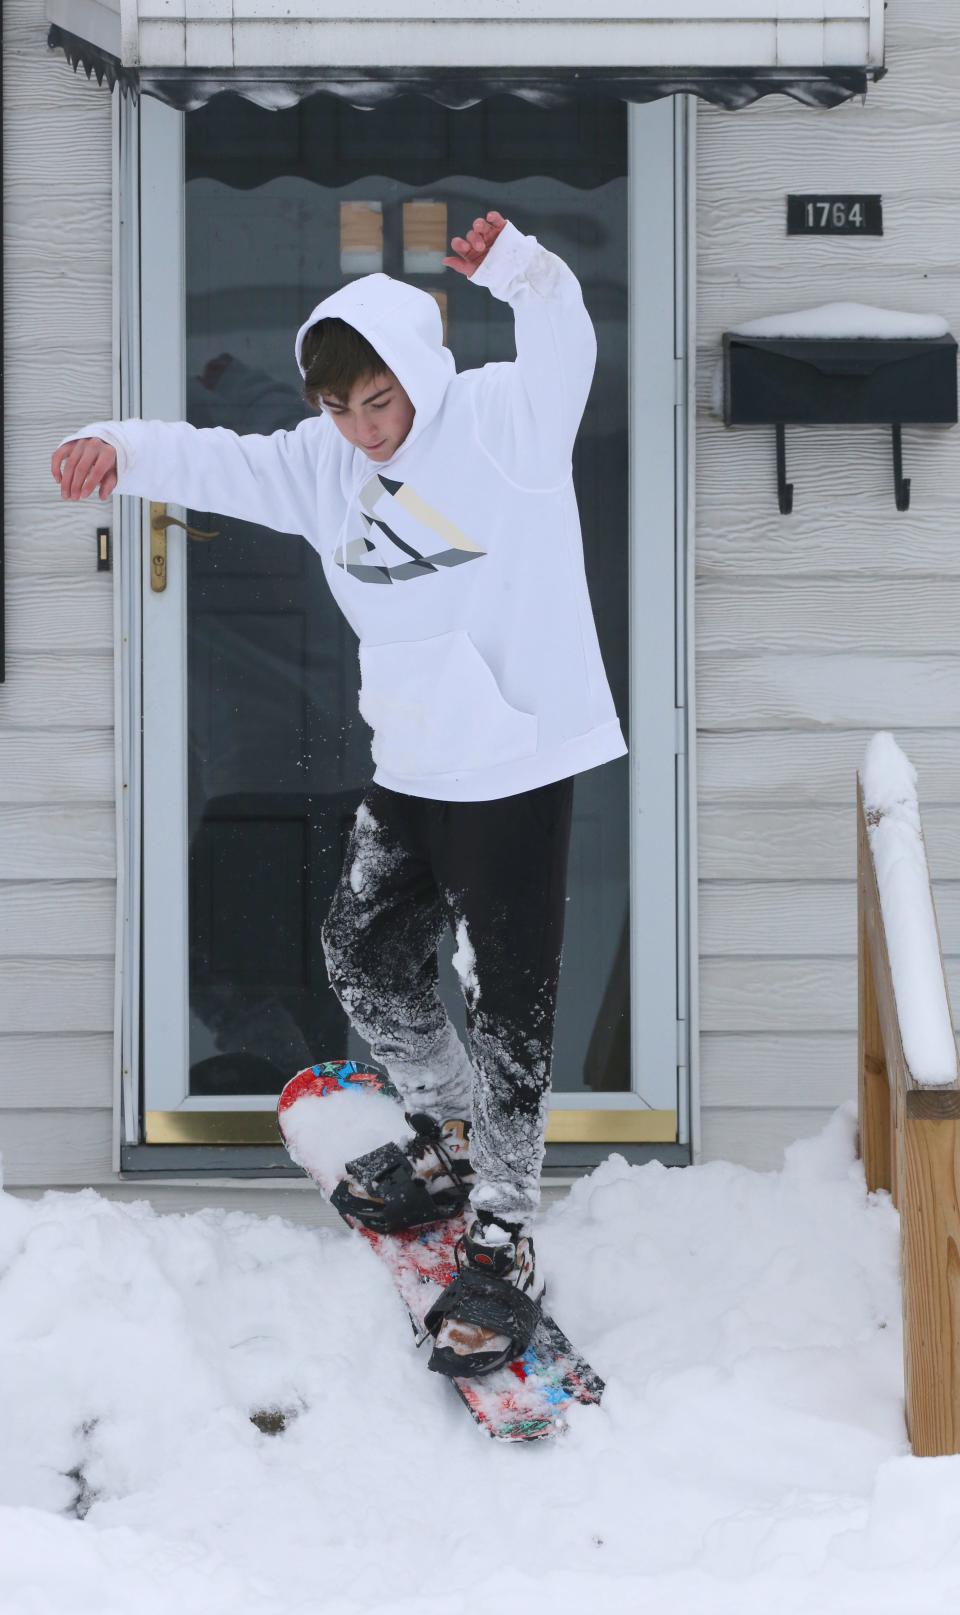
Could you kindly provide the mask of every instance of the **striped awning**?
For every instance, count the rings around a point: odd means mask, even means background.
[[[814,106],[829,106],[866,92],[868,82],[882,76],[884,0],[489,0],[472,7],[463,0],[351,0],[347,18],[341,0],[46,0],[49,46],[101,83],[135,97],[148,93],[181,110],[194,110],[224,90],[277,110],[318,92],[338,96],[357,107],[370,107],[399,94],[419,93],[452,108],[469,106],[492,95],[512,94],[538,104],[553,105],[590,93],[643,102],[676,93],[692,93],[723,107],[736,108],[777,92]]]

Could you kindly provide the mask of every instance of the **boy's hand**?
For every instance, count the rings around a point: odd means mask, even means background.
[[[458,236],[451,238],[451,246],[458,257],[444,257],[442,264],[470,277],[479,266],[507,222],[499,212],[491,210],[484,218],[476,218],[472,229],[468,231],[466,239]]]
[[[85,497],[100,485],[100,500],[108,498],[117,484],[116,451],[111,445],[96,437],[80,438],[57,447],[51,458],[51,469],[54,479],[60,483],[61,497],[76,500]]]

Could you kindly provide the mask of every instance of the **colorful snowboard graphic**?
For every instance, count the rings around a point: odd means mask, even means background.
[[[519,1360],[487,1376],[450,1380],[477,1423],[496,1439],[511,1441],[542,1439],[562,1433],[567,1427],[565,1412],[572,1400],[593,1405],[600,1401],[604,1384],[569,1342],[546,1312],[528,1349]],[[355,1156],[356,1123],[365,1119],[354,1107],[369,1107],[370,1096],[400,1105],[400,1097],[385,1076],[349,1061],[329,1061],[304,1069],[286,1084],[277,1103],[280,1130],[291,1158],[304,1168],[328,1199],[343,1174],[343,1162]],[[424,1336],[423,1320],[432,1303],[456,1274],[454,1247],[465,1226],[462,1215],[423,1228],[386,1235],[377,1234],[344,1217],[386,1265],[405,1304],[418,1341]],[[383,1139],[372,1138],[369,1147]]]

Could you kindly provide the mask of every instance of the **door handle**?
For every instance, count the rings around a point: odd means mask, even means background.
[[[219,535],[219,530],[206,531],[191,527],[184,522],[167,514],[166,503],[150,501],[150,568],[151,590],[155,592],[164,592],[167,584],[167,528],[173,525],[183,527],[188,538],[206,543]]]

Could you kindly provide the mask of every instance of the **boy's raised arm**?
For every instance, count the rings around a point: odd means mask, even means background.
[[[532,236],[522,233],[507,220],[470,278],[513,307],[517,358],[512,364],[491,364],[481,368],[482,381],[476,393],[478,428],[482,443],[500,467],[523,487],[549,487],[562,482],[570,473],[573,446],[592,383],[597,353],[595,330],[585,306],[579,281],[564,261]]]
[[[84,438],[99,438],[115,449],[117,461],[117,492],[235,517],[282,532],[305,534],[316,523],[320,462],[333,448],[327,420],[322,415],[301,421],[294,430],[280,430],[268,435],[237,433],[226,427],[198,428],[186,422],[138,419],[93,422],[60,441],[55,454],[68,443]]]

